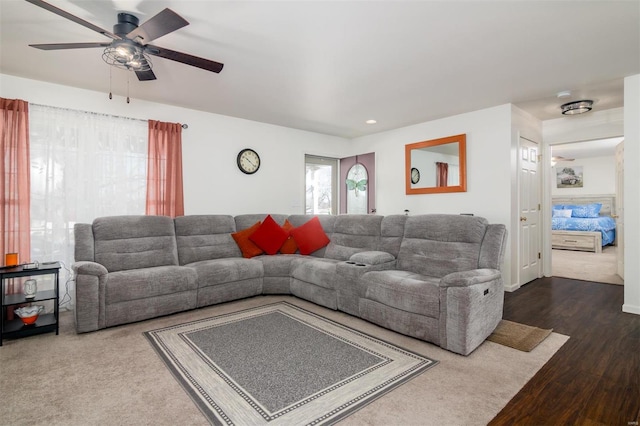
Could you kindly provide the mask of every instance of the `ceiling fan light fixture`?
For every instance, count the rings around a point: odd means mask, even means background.
[[[126,40],[115,41],[109,46],[105,48],[102,57],[104,61],[110,65],[123,69],[133,71],[147,71],[151,70],[151,62],[149,57],[144,51],[143,47],[125,39]]]
[[[561,105],[562,115],[573,115],[580,114],[588,112],[592,110],[593,100],[581,100],[579,101],[575,101],[567,103]]]

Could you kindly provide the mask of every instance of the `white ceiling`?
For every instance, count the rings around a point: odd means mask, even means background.
[[[552,157],[562,157],[567,160],[574,159],[601,157],[611,157],[615,155],[615,147],[624,140],[623,136],[612,138],[602,139],[555,145],[552,146]]]
[[[511,102],[541,119],[559,118],[560,103],[583,98],[594,99],[594,111],[623,106],[623,77],[640,73],[640,1],[545,1],[527,0],[491,1],[169,1],[160,0],[120,1],[50,0],[52,4],[111,32],[118,11],[132,12],[144,22],[167,6],[189,21],[190,25],[152,42],[156,45],[225,63],[220,75],[152,56],[156,81],[140,82],[130,73],[130,97],[136,98],[349,138],[373,133]],[[46,51],[30,48],[27,44],[110,41],[107,37],[22,0],[0,0],[0,73],[109,93],[110,67],[101,60],[101,49]],[[112,93],[126,96],[128,72],[113,68],[111,88]],[[555,96],[561,90],[572,90],[572,97],[561,100]],[[366,119],[377,119],[376,125],[365,124]]]

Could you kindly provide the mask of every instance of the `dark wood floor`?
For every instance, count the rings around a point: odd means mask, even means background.
[[[623,297],[623,287],[619,286],[553,277],[535,280],[514,292],[505,294],[504,318],[510,320],[543,328],[553,328],[555,332],[570,336],[569,340],[535,376],[520,391],[492,421],[489,425],[610,425],[637,426],[640,419],[640,316],[621,312]]]

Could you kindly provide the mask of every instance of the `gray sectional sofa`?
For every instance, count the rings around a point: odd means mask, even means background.
[[[158,216],[119,216],[98,218],[91,224],[75,224],[75,315],[77,332],[81,333],[229,301],[265,294],[290,294],[328,308],[342,311],[403,334],[431,342],[456,353],[467,355],[482,343],[495,328],[502,317],[504,292],[501,271],[506,241],[505,225],[491,224],[481,217],[450,215],[386,216],[366,215],[317,216],[331,243],[309,255],[281,254],[245,258],[231,235],[264,219],[266,214],[235,215],[196,215],[173,218]],[[312,216],[273,214],[273,219],[281,226],[287,219],[295,228],[308,221]]]

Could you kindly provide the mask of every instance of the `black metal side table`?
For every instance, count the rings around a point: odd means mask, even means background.
[[[0,347],[4,338],[15,338],[55,331],[57,336],[59,332],[59,271],[61,266],[59,262],[43,263],[37,268],[24,269],[24,265],[0,268],[0,294],[1,300],[0,323]],[[33,298],[26,299],[24,294],[5,294],[5,281],[12,278],[24,277],[42,275],[48,275],[51,274],[55,277],[53,290],[39,290]],[[20,318],[10,320],[6,320],[7,308],[11,306],[16,306],[29,303],[47,301],[53,299],[54,307],[54,313],[41,314],[34,324],[24,325]]]

